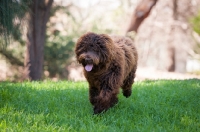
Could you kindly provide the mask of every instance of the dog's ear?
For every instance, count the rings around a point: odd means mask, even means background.
[[[114,56],[115,52],[114,48],[115,50],[115,45],[113,41],[109,35],[104,34],[100,34],[101,38],[102,39],[103,39],[109,52],[109,56],[111,60]]]
[[[101,38],[107,43],[108,43],[112,44],[113,42],[111,38],[109,38],[111,37],[106,34],[100,34]]]

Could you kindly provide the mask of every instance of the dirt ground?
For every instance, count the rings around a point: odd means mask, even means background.
[[[152,80],[163,79],[175,79],[179,80],[190,79],[197,78],[195,79],[200,79],[200,75],[186,74],[181,73],[169,72],[160,71],[149,68],[141,68],[141,67],[137,69],[136,76],[136,80],[143,80],[148,79]]]
[[[190,79],[197,78],[195,79],[200,79],[200,75],[185,74],[172,72],[165,72],[152,69],[154,68],[139,67],[137,70],[136,75],[135,81],[136,79],[136,81],[140,81],[148,79],[149,80],[166,79],[175,79],[179,80]],[[85,80],[85,79],[82,72],[82,67],[74,67],[70,69],[69,79],[75,81],[80,81]]]

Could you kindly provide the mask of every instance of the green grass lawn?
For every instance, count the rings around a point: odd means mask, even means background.
[[[20,83],[0,82],[0,131],[5,132],[20,131],[25,132],[32,131],[43,132],[47,131],[94,132],[130,132],[134,131],[151,132],[172,132],[176,131],[181,132],[200,132],[200,80],[193,79],[191,80],[186,80],[182,81],[176,80],[168,80],[150,81],[136,82],[133,86],[133,93],[131,97],[127,99],[120,93],[119,96],[119,103],[114,107],[102,114],[98,115],[93,115],[92,107],[89,102],[88,97],[88,86],[87,82],[67,82],[69,81],[52,82],[48,81],[44,82],[26,82]]]

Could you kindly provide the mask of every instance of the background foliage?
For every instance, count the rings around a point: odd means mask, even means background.
[[[191,21],[193,30],[195,31],[193,32],[196,32],[199,36],[196,36],[199,38],[195,38],[196,42],[196,45],[194,47],[194,52],[199,55],[200,54],[200,10],[199,13],[195,16],[193,17]],[[199,59],[200,61],[200,56]]]
[[[192,20],[192,24],[193,30],[199,34],[200,36],[200,10],[199,13],[195,16],[194,16]]]
[[[1,49],[7,45],[8,43],[9,45],[9,40],[12,40],[8,37],[12,37],[15,41],[16,40],[23,43],[21,44],[24,44],[22,40],[21,39],[22,32],[21,31],[21,24],[24,24],[24,23],[23,19],[27,11],[29,10],[28,5],[30,4],[31,0],[1,0],[0,3],[0,38],[0,43]],[[26,25],[22,25],[24,26]]]

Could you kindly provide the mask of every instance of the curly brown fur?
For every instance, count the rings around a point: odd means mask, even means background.
[[[75,50],[76,56],[78,62],[83,65],[84,69],[84,74],[89,84],[89,99],[91,103],[94,107],[94,114],[97,114],[107,110],[118,102],[117,93],[118,95],[121,86],[123,93],[124,97],[129,97],[132,91],[131,88],[134,82],[135,74],[137,66],[137,61],[138,57],[136,49],[132,42],[129,38],[116,36],[109,36],[105,34],[96,34],[91,32],[87,33],[80,37],[76,44]]]

